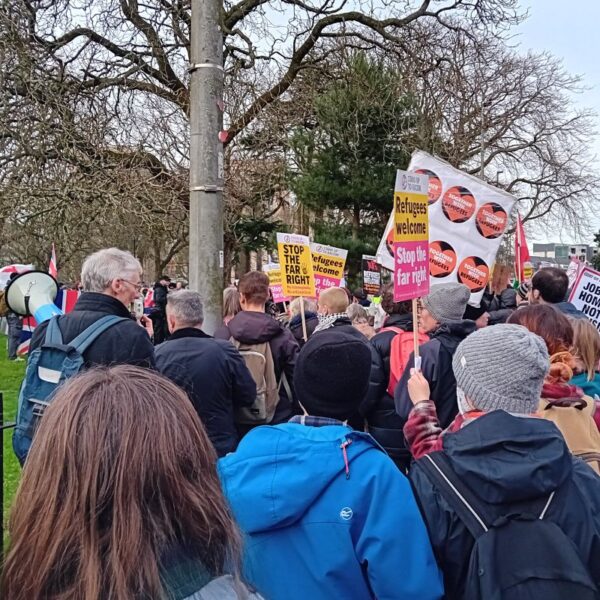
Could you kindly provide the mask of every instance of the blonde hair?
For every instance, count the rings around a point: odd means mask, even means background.
[[[340,288],[330,288],[321,292],[317,303],[330,309],[332,313],[341,313],[345,312],[349,304],[348,296],[344,289]]]
[[[574,319],[571,321],[574,332],[574,350],[577,357],[583,364],[585,373],[587,371],[587,380],[592,382],[600,360],[600,334],[594,325],[588,319]]]

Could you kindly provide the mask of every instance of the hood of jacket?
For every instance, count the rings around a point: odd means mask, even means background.
[[[346,468],[342,444],[347,443],[345,450],[351,477],[353,461],[370,449],[379,447],[369,435],[355,431],[345,425],[316,427],[288,423],[276,426],[263,426],[256,428],[244,437],[236,452],[219,460],[218,467],[223,489],[238,522],[244,531],[252,534],[288,526],[300,520],[332,482],[344,474]]]
[[[494,504],[514,503],[540,497],[553,491],[572,473],[572,457],[560,432],[552,422],[539,418],[517,417],[503,411],[494,411],[475,420],[454,434],[444,436],[443,446],[457,476],[475,493],[487,502]]]
[[[302,319],[301,315],[296,315],[290,319],[289,324],[289,329],[294,329],[298,327],[301,327]],[[305,311],[305,318],[306,322],[313,322],[318,323],[318,314],[310,311]]]
[[[282,333],[283,329],[282,325],[276,320],[270,316],[264,313],[242,311],[234,316],[228,325],[229,331],[234,338],[240,342],[246,344],[256,344],[268,342]]]
[[[386,319],[383,324],[382,329],[389,327],[396,327],[401,329],[404,331],[412,331],[413,321],[412,314],[390,314]]]
[[[465,319],[464,320],[454,321],[448,321],[443,323],[434,331],[430,333],[430,337],[435,338],[435,337],[448,336],[462,340],[475,331],[477,327],[475,322],[473,320]]]

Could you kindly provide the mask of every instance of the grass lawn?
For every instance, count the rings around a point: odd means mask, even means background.
[[[7,337],[0,334],[0,391],[3,395],[4,421],[14,422],[16,417],[17,399],[18,392],[25,370],[25,362],[13,362],[7,360]],[[12,451],[12,430],[6,430],[3,435],[4,479],[3,483],[4,497],[4,521],[7,522],[10,506],[19,481],[20,469],[18,462]]]

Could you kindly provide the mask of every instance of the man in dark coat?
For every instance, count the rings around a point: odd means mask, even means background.
[[[215,332],[215,338],[226,340],[234,339],[244,344],[259,344],[268,342],[272,353],[276,380],[280,382],[285,373],[286,383],[280,386],[279,400],[271,425],[286,422],[294,414],[299,413],[299,408],[293,397],[293,383],[294,369],[299,348],[298,344],[289,329],[285,328],[276,320],[265,313],[265,305],[269,297],[269,279],[265,273],[258,271],[252,271],[241,277],[239,282],[240,302],[243,311],[235,315],[227,325],[220,328]]]
[[[145,367],[154,367],[154,349],[151,341],[152,325],[149,319],[143,316],[138,324],[132,316],[128,306],[140,295],[142,269],[138,260],[129,253],[115,248],[101,250],[87,257],[83,264],[81,278],[84,290],[71,313],[58,317],[58,323],[64,343],[68,344],[91,325],[106,315],[114,315],[128,319],[112,326],[99,336],[83,354],[86,368],[97,365],[128,364]],[[48,322],[43,322],[35,329],[30,345],[30,352],[43,344]]]
[[[579,310],[571,303],[566,300],[569,286],[569,279],[565,271],[559,268],[550,267],[539,270],[532,278],[529,296],[530,303],[536,303],[549,304],[570,318],[586,318],[585,314]]]
[[[447,283],[432,287],[430,294],[423,299],[420,320],[421,329],[431,336],[431,340],[420,347],[421,370],[426,379],[431,383],[431,398],[435,404],[442,427],[448,426],[458,412],[456,393],[456,384],[452,368],[452,358],[459,343],[476,329],[475,321],[462,319],[471,293],[465,285],[457,283]],[[395,404],[397,413],[405,422],[412,407],[407,387],[407,383],[414,365],[414,356],[412,355],[395,390]]]
[[[385,321],[382,330],[369,341],[379,357],[385,385],[380,388],[380,395],[371,394],[368,401],[361,404],[361,414],[366,418],[371,435],[380,443],[400,468],[406,470],[410,461],[410,456],[404,442],[403,428],[405,421],[397,414],[393,397],[387,392],[387,385],[390,380],[390,366],[392,341],[400,331],[412,332],[413,328],[412,305],[411,301],[403,302],[394,302],[393,295],[393,284],[389,284],[382,289],[381,306],[388,316]]]
[[[432,460],[443,461],[448,467],[446,474],[460,487],[464,497],[470,496],[478,515],[486,518],[488,527],[505,515],[528,513],[557,525],[572,543],[578,556],[596,585],[600,590],[600,512],[597,507],[600,496],[600,477],[581,460],[572,456],[555,424],[536,415],[544,380],[549,368],[549,357],[544,341],[519,325],[500,325],[478,331],[459,345],[453,360],[453,367],[459,392],[460,415],[443,434],[426,383],[419,374],[413,375],[409,386],[414,407],[404,432],[417,461],[412,464],[410,477],[428,527],[431,541],[444,575],[448,600],[463,599],[468,581],[467,575],[474,538],[458,515],[454,502],[447,489],[442,490],[430,468]],[[521,575],[531,568],[526,559],[519,567]],[[515,548],[528,541],[514,539]],[[547,564],[546,575],[553,576]]]
[[[169,339],[157,347],[155,352],[157,368],[161,373],[185,390],[205,427],[219,457],[236,450],[239,440],[234,420],[234,409],[238,407],[251,406],[256,399],[256,385],[241,355],[230,342],[213,338],[202,331],[203,307],[200,296],[197,292],[183,290],[169,293],[167,307],[167,322],[171,335]]]
[[[153,298],[155,309],[151,316],[153,322],[154,332],[154,341],[156,345],[162,343],[168,336],[168,330],[166,316],[166,310],[170,279],[168,276],[162,275],[155,284],[153,290]]]

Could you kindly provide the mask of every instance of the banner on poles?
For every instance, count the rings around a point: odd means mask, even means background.
[[[427,295],[429,291],[428,231],[429,227],[428,210],[428,178],[425,174],[410,173],[398,170],[396,178],[394,201],[393,244],[394,262],[394,302],[409,300]]]
[[[291,298],[283,294],[281,269],[280,265],[275,263],[270,263],[263,266],[263,270],[269,278],[269,284],[273,298],[273,302],[278,303],[285,302],[289,302]]]
[[[340,287],[344,274],[344,270],[348,251],[347,250],[311,242],[310,247],[312,255],[312,259],[316,290],[317,295],[324,290],[333,287]]]
[[[579,271],[576,282],[572,289],[569,300],[577,309],[584,313],[589,320],[593,323],[596,328],[600,330],[600,272],[594,270],[584,265]]]
[[[449,164],[422,151],[416,151],[413,155],[409,167],[409,172],[428,176],[429,229],[429,272],[431,285],[455,281],[466,284],[471,292],[470,304],[478,306],[490,276],[490,271],[509,221],[509,216],[516,199],[509,194],[453,167]],[[392,213],[377,252],[377,260],[385,269],[394,270],[395,264],[394,245],[395,217]]]
[[[377,262],[376,256],[362,255],[363,288],[364,294],[369,295],[377,296],[380,294],[381,284],[381,267]]]
[[[314,273],[309,238],[302,235],[282,233],[277,233],[278,252],[282,278],[282,288],[284,295],[294,297],[301,296],[311,298],[316,296]]]

